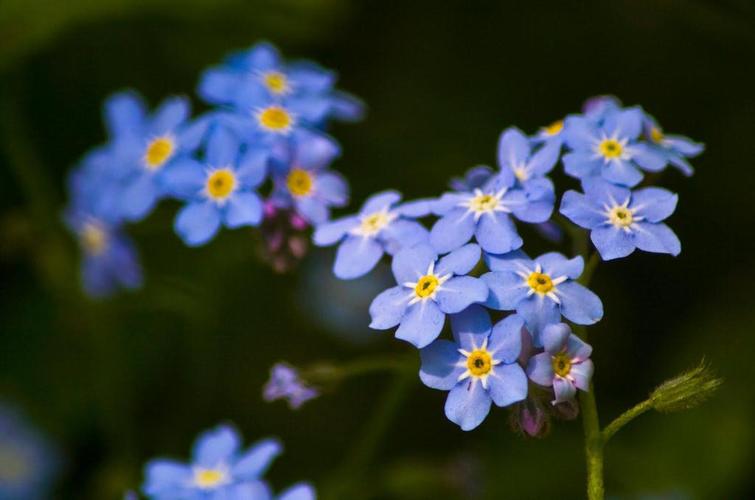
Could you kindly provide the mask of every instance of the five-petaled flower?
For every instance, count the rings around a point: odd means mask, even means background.
[[[684,175],[691,176],[694,170],[687,160],[700,154],[704,149],[704,145],[696,142],[684,136],[673,134],[666,134],[656,120],[650,115],[645,112],[645,120],[643,125],[645,138],[649,141],[649,147],[665,159],[667,163],[679,169]]]
[[[542,332],[544,351],[530,358],[527,368],[527,373],[530,379],[541,386],[553,387],[555,396],[553,404],[573,400],[577,389],[588,391],[593,371],[593,363],[589,358],[593,348],[571,333],[569,326],[563,323],[547,325]]]
[[[510,315],[493,326],[488,313],[480,305],[472,305],[462,312],[451,317],[451,325],[454,337],[454,342],[443,339],[437,340],[420,351],[422,363],[419,376],[426,386],[436,389],[450,391],[445,404],[446,417],[466,431],[476,428],[486,418],[492,402],[501,408],[526,399],[528,389],[526,375],[517,362],[521,349],[523,319],[517,315]]]
[[[392,271],[399,285],[384,291],[374,299],[369,309],[372,320],[370,328],[385,330],[399,325],[395,337],[407,341],[419,348],[424,347],[437,338],[443,328],[446,314],[459,313],[471,304],[485,301],[488,295],[488,288],[482,280],[466,275],[472,270],[480,259],[480,248],[474,244],[468,244],[439,259],[435,250],[429,244],[422,244],[405,249],[395,255],[392,264]]]
[[[574,191],[569,191],[564,194],[559,211],[577,225],[591,230],[591,239],[603,259],[608,260],[624,257],[630,254],[637,248],[645,251],[678,255],[681,250],[680,241],[670,228],[661,222],[675,212],[678,196],[662,188],[652,187],[639,189],[634,191],[605,182],[600,179],[590,179],[583,182],[584,194]]]
[[[549,324],[557,323],[562,315],[572,322],[583,325],[590,325],[600,320],[603,315],[603,306],[597,295],[575,281],[583,273],[584,261],[580,255],[570,260],[556,252],[547,253],[531,260],[522,252],[514,252],[504,255],[485,255],[491,271],[481,277],[489,286],[490,292],[486,305],[492,309],[503,310],[514,310],[525,319],[527,328],[533,336],[533,341],[536,346],[542,346],[542,329]]]

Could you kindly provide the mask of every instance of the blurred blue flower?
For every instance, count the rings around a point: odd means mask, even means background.
[[[314,232],[313,241],[317,246],[328,246],[339,243],[333,270],[335,275],[341,279],[351,279],[360,277],[372,270],[385,253],[392,255],[405,247],[410,247],[427,240],[428,232],[421,224],[412,219],[427,215],[430,211],[429,202],[422,200],[410,202],[395,206],[401,199],[401,195],[394,191],[385,191],[375,194],[366,200],[358,214],[341,218],[319,225]]]
[[[553,387],[555,396],[553,404],[569,401],[573,399],[577,389],[588,391],[594,367],[592,362],[589,358],[593,348],[571,333],[569,326],[563,323],[545,326],[542,335],[544,351],[530,358],[527,368],[527,373],[530,379],[541,386]]]
[[[306,402],[319,396],[319,392],[314,388],[309,386],[300,378],[297,370],[291,366],[285,363],[277,363],[271,368],[270,377],[263,389],[263,400],[270,402],[280,399],[284,399],[288,401],[289,407],[294,410],[299,408]]]
[[[340,149],[334,141],[325,136],[301,130],[294,137],[292,143],[292,155],[289,166],[286,170],[275,175],[275,187],[272,198],[277,207],[292,208],[310,224],[320,224],[330,219],[330,207],[342,207],[348,203],[349,189],[346,180],[339,174],[326,168],[340,153]]]
[[[623,109],[612,109],[605,114],[604,120],[598,124],[589,116],[569,116],[566,121],[564,134],[566,143],[570,150],[563,158],[566,173],[576,178],[582,179],[595,176],[600,176],[613,183],[631,187],[639,183],[644,178],[640,168],[655,173],[665,166],[665,158],[646,143],[639,142],[644,116],[643,111],[638,107]]]
[[[488,181],[494,177],[495,173],[493,169],[486,165],[479,165],[469,169],[462,177],[453,178],[449,184],[451,188],[456,191],[471,191],[478,188],[482,188]]]
[[[157,500],[196,500],[225,498],[232,499],[261,499],[270,498],[269,486],[261,479],[271,463],[282,451],[282,445],[275,439],[266,439],[256,443],[246,450],[240,450],[241,438],[233,426],[221,425],[201,434],[194,444],[191,463],[187,464],[168,459],[154,459],[145,466],[145,481],[142,487],[143,493],[149,498]]]
[[[600,95],[589,98],[583,103],[582,110],[582,115],[590,122],[598,126],[602,126],[607,116],[611,113],[620,110],[622,106],[621,102],[617,97],[610,95]]]
[[[481,280],[467,275],[480,260],[480,247],[474,244],[464,246],[438,260],[438,253],[429,244],[421,244],[401,251],[393,257],[392,270],[398,286],[387,289],[374,299],[369,309],[372,320],[370,324],[371,328],[383,330],[398,326],[395,336],[421,349],[437,338],[443,328],[446,314],[459,313],[473,303],[485,301],[488,295],[487,285]]]
[[[59,458],[56,451],[37,430],[30,426],[15,409],[0,403],[0,499],[7,500],[30,500],[50,498],[50,492],[59,464]]]
[[[481,277],[489,286],[490,292],[486,305],[495,310],[514,310],[525,319],[527,328],[532,335],[534,345],[542,347],[542,332],[546,325],[559,322],[561,315],[575,323],[583,325],[593,324],[603,317],[603,307],[599,297],[576,281],[582,273],[584,263],[581,255],[570,260],[556,252],[547,253],[531,260],[522,251],[501,255],[485,255],[490,271]]]
[[[570,190],[563,195],[560,212],[577,225],[591,230],[591,239],[604,261],[624,257],[630,254],[637,248],[648,252],[667,253],[676,256],[681,252],[681,242],[668,226],[662,222],[674,212],[679,196],[661,188],[649,187],[634,191],[597,179],[590,179],[583,182],[584,194]]]
[[[451,316],[451,324],[455,342],[442,339],[434,342],[420,351],[421,359],[420,380],[429,387],[441,390],[450,391],[445,404],[446,417],[466,431],[476,428],[487,416],[492,402],[501,408],[526,399],[528,390],[527,376],[517,362],[521,349],[521,332],[524,325],[523,319],[517,315],[510,315],[493,326],[486,310],[479,305],[472,305],[462,312]]]
[[[151,212],[160,198],[167,194],[165,183],[165,175],[176,162],[197,148],[205,134],[207,122],[203,120],[193,122],[189,121],[190,107],[189,99],[177,97],[166,99],[153,114],[149,115],[143,101],[135,92],[122,92],[109,97],[104,106],[106,123],[110,134],[112,153],[110,169],[117,170],[121,189],[117,198],[120,214],[128,221],[139,221]]]
[[[696,142],[686,137],[679,135],[665,134],[663,130],[655,119],[650,115],[645,112],[645,118],[643,126],[644,137],[649,141],[649,147],[666,160],[666,162],[680,170],[684,175],[691,176],[693,173],[693,168],[686,159],[696,157],[704,151],[704,145]]]
[[[232,229],[244,226],[258,226],[262,220],[263,210],[261,199],[254,190],[264,179],[266,172],[266,155],[257,149],[247,148],[241,152],[239,139],[225,127],[217,126],[210,132],[204,162],[188,157],[181,160],[166,173],[166,181],[172,195],[188,202],[178,213],[175,220],[175,230],[188,246],[202,245],[211,239],[222,225]]]

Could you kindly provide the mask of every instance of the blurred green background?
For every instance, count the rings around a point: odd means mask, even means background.
[[[493,163],[499,131],[513,123],[530,132],[578,108],[588,96],[612,92],[628,104],[642,104],[671,132],[683,133],[708,144],[691,180],[668,171],[661,182],[682,195],[671,224],[684,244],[680,258],[645,254],[600,266],[592,287],[605,301],[606,319],[591,329],[599,409],[604,423],[642,398],[657,384],[705,358],[727,380],[716,398],[701,408],[682,414],[643,416],[615,438],[607,449],[606,484],[613,498],[753,498],[754,442],[755,268],[753,189],[755,185],[755,5],[749,0],[640,0],[564,2],[360,2],[345,0],[1,0],[0,17],[0,399],[19,405],[61,447],[65,460],[55,498],[112,499],[141,483],[141,464],[155,455],[187,456],[196,433],[225,419],[236,423],[248,441],[277,434],[288,449],[268,474],[277,490],[299,479],[311,479],[325,495],[341,489],[342,498],[580,498],[584,474],[580,422],[559,423],[546,440],[524,439],[508,431],[507,412],[495,409],[478,431],[463,433],[443,417],[444,394],[422,387],[416,378],[373,450],[362,436],[394,380],[385,373],[352,380],[297,412],[261,400],[260,392],[271,364],[283,358],[298,365],[321,360],[349,361],[373,353],[405,355],[413,348],[367,328],[369,296],[381,281],[339,285],[325,271],[333,259],[329,251],[312,252],[296,272],[281,277],[259,261],[250,231],[223,232],[212,244],[198,250],[184,247],[170,229],[177,205],[168,202],[130,231],[140,248],[147,281],[143,290],[101,302],[88,301],[78,289],[77,247],[60,225],[65,175],[87,149],[104,140],[99,105],[110,92],[130,86],[141,91],[153,105],[169,94],[192,94],[201,70],[231,51],[268,38],[289,57],[308,57],[340,72],[340,86],[362,97],[370,107],[366,122],[333,129],[346,154],[335,164],[352,182],[354,207],[372,192],[393,186],[411,197],[436,195],[450,178],[479,163]],[[526,248],[534,254],[547,247],[534,233],[525,233]]]

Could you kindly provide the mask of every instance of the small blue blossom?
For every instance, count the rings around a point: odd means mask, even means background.
[[[289,168],[275,176],[275,188],[272,198],[277,207],[294,207],[297,213],[311,224],[320,224],[330,219],[330,207],[341,207],[347,204],[349,193],[348,184],[341,175],[326,168],[341,152],[337,144],[326,136],[304,131],[300,131],[293,140],[292,155]]]
[[[592,362],[589,358],[593,348],[571,333],[569,326],[563,323],[545,326],[542,335],[544,351],[530,358],[527,368],[527,374],[532,381],[542,386],[553,387],[555,396],[554,405],[560,403],[573,400],[577,390],[588,391],[594,367]]]
[[[231,228],[260,225],[263,215],[263,207],[259,196],[253,189],[263,181],[266,171],[266,155],[250,147],[241,154],[239,139],[223,126],[218,126],[210,132],[203,162],[186,157],[165,174],[172,194],[188,202],[179,212],[175,220],[175,230],[188,246],[198,246],[207,242],[216,234],[221,225]]]
[[[240,450],[241,438],[233,426],[221,425],[200,435],[194,445],[191,464],[186,464],[168,459],[154,459],[145,466],[145,481],[141,489],[147,497],[156,500],[197,500],[225,498],[234,499],[263,499],[271,497],[268,485],[261,479],[271,463],[282,451],[282,445],[275,439],[267,439],[257,442],[245,451]]]
[[[566,173],[573,177],[581,179],[600,175],[611,183],[632,187],[639,183],[644,178],[640,168],[655,173],[665,166],[665,158],[644,142],[639,142],[644,115],[643,111],[638,107],[622,109],[610,109],[601,124],[597,124],[588,116],[572,116],[567,118],[564,131],[566,144],[572,150],[563,156],[563,160]]]
[[[528,391],[527,377],[517,362],[522,347],[521,343],[524,320],[517,315],[510,315],[493,326],[489,315],[483,307],[474,304],[462,312],[451,317],[451,325],[454,338],[453,342],[443,339],[437,340],[420,351],[421,359],[420,379],[427,386],[436,389],[450,391],[445,404],[446,417],[466,431],[476,428],[486,418],[492,403],[504,407],[525,399]]]
[[[695,157],[702,153],[704,149],[704,145],[696,142],[686,137],[679,135],[665,134],[659,124],[653,117],[646,113],[644,124],[644,133],[645,137],[649,142],[649,147],[665,159],[667,163],[679,169],[685,175],[690,177],[693,173],[693,168],[686,159]]]
[[[667,253],[676,256],[681,252],[681,242],[668,226],[662,222],[674,212],[679,196],[661,188],[649,187],[633,191],[598,179],[590,179],[583,182],[584,194],[574,191],[569,191],[563,195],[560,211],[574,223],[591,231],[591,239],[604,261],[624,257],[630,254],[637,248],[648,252]]]
[[[334,274],[341,279],[353,279],[364,275],[373,269],[385,253],[393,255],[402,248],[409,247],[428,240],[428,232],[421,224],[413,219],[427,215],[430,210],[428,201],[420,200],[397,205],[401,199],[401,195],[394,191],[386,191],[375,194],[366,200],[358,214],[341,218],[319,225],[314,232],[313,239],[316,246],[328,246],[339,243],[334,266]]]
[[[29,425],[21,415],[13,408],[0,403],[0,499],[7,500],[24,500],[50,498],[50,490],[58,469],[59,459],[57,452],[36,429]]]
[[[525,319],[527,328],[533,336],[534,346],[542,346],[542,332],[546,325],[559,322],[561,315],[575,323],[583,325],[590,325],[600,320],[603,315],[603,307],[599,297],[576,281],[582,273],[584,263],[581,255],[570,260],[556,252],[547,253],[531,260],[522,252],[518,251],[503,255],[485,255],[490,271],[481,277],[489,286],[490,292],[486,305],[495,310],[514,310]]]
[[[371,328],[383,330],[398,326],[395,336],[420,348],[424,347],[437,338],[443,327],[446,315],[460,312],[472,304],[485,301],[488,295],[487,285],[481,280],[467,275],[480,260],[480,247],[474,244],[468,244],[439,259],[436,251],[427,243],[402,250],[395,255],[392,264],[392,270],[398,286],[386,290],[376,297],[370,306]]]
[[[298,409],[306,402],[319,396],[319,392],[315,389],[309,386],[300,378],[297,370],[286,363],[276,363],[271,369],[270,374],[270,378],[263,388],[263,399],[269,402],[280,399],[286,399],[291,409]]]
[[[522,221],[536,223],[544,222],[550,217],[553,203],[529,203],[527,195],[523,189],[515,187],[514,175],[502,173],[489,180],[482,188],[476,188],[471,191],[446,193],[431,205],[433,212],[441,217],[432,227],[429,240],[439,253],[447,253],[467,243],[474,236],[476,240],[486,252],[497,253],[505,253],[521,247],[523,243],[510,216],[512,214]],[[548,198],[538,187],[534,196]]]
[[[540,128],[533,138],[530,140],[535,144],[543,144],[543,146],[554,146],[560,148],[563,143],[564,119],[559,119],[546,126]]]
[[[502,175],[513,176],[512,184],[523,187],[528,192],[537,189],[542,189],[543,180],[548,180],[544,177],[554,168],[558,160],[560,152],[560,145],[556,143],[545,144],[533,151],[530,139],[514,126],[502,131],[498,146],[498,162],[501,169]],[[546,186],[553,192],[553,185],[548,181]]]
[[[177,161],[197,148],[206,131],[206,121],[189,122],[190,108],[188,98],[167,98],[152,115],[148,114],[141,98],[131,91],[112,95],[105,103],[105,116],[111,139],[113,165],[108,168],[118,169],[121,190],[117,199],[121,213],[126,220],[133,221],[141,220],[152,211],[158,200],[166,194],[165,175]]]
[[[486,184],[495,176],[495,172],[490,166],[484,165],[478,165],[467,170],[463,177],[453,178],[448,185],[455,191],[471,191],[478,188],[482,188]]]
[[[598,126],[602,126],[607,116],[613,112],[621,110],[622,106],[621,102],[617,97],[610,95],[601,95],[591,97],[584,102],[582,108],[582,114],[589,122]]]

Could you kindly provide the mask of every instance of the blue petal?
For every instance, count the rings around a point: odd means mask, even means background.
[[[403,249],[395,255],[392,264],[392,270],[397,283],[401,285],[411,282],[415,282],[421,277],[426,275],[431,264],[437,260],[437,254],[431,246],[426,244],[421,244],[414,247]]]
[[[606,117],[604,128],[607,132],[608,136],[616,135],[620,138],[636,139],[640,134],[642,130],[642,126],[644,115],[642,111],[639,107],[633,107],[609,113]]]
[[[421,366],[419,374],[421,381],[428,387],[441,390],[449,391],[457,384],[459,376],[465,371],[463,360],[454,343],[447,340],[437,340],[420,351],[421,362]]]
[[[211,117],[204,116],[196,119],[183,126],[177,136],[178,146],[182,152],[191,153],[195,151],[202,143],[205,138],[208,129],[212,121],[213,121]]]
[[[424,217],[432,213],[432,205],[435,200],[431,199],[419,199],[403,203],[396,208],[396,212],[406,217],[415,218],[419,218]]]
[[[486,214],[482,216],[477,226],[475,233],[476,238],[482,249],[489,253],[498,254],[506,253],[519,248],[523,245],[523,241],[518,234],[515,226],[508,215],[501,213],[495,213],[494,215]]]
[[[668,135],[666,138],[666,142],[670,148],[682,155],[688,157],[693,157],[698,155],[704,151],[705,147],[703,144],[695,142],[686,137],[677,135]]]
[[[632,226],[634,233],[634,241],[637,247],[645,251],[659,253],[667,253],[676,256],[681,252],[681,244],[678,238],[672,230],[666,224],[655,224],[640,222]]]
[[[531,223],[541,223],[549,220],[552,214],[555,203],[555,192],[551,189],[547,191],[541,190],[536,187],[537,191],[537,198],[532,197],[525,203],[518,207],[513,207],[513,213],[520,221]],[[549,183],[546,179],[534,179],[527,183],[527,189],[530,189],[538,183],[543,181]]]
[[[477,278],[466,276],[458,276],[450,279],[440,286],[436,293],[436,301],[441,311],[448,314],[458,313],[474,303],[484,302],[488,296],[488,288],[485,282]]]
[[[235,479],[246,480],[258,479],[265,473],[269,466],[276,457],[281,454],[283,449],[281,443],[276,439],[266,439],[256,443],[237,460],[232,469],[232,474]]]
[[[443,327],[445,319],[445,315],[434,301],[430,300],[424,300],[409,306],[395,334],[396,338],[409,342],[420,349],[428,345],[438,337]]]
[[[243,226],[258,226],[262,220],[263,211],[261,201],[259,197],[256,193],[246,192],[241,192],[235,194],[229,199],[225,208],[224,219],[225,225],[229,228],[237,228]]]
[[[188,246],[198,246],[203,244],[210,240],[215,234],[220,226],[220,214],[218,208],[210,201],[189,203],[180,210],[175,219],[174,228],[177,233]]]
[[[397,219],[384,228],[377,237],[383,242],[386,252],[392,255],[397,253],[404,248],[409,248],[422,243],[428,243],[429,233],[423,225],[415,221],[402,219]]]
[[[348,93],[336,91],[331,94],[330,99],[330,114],[334,119],[343,121],[352,122],[360,121],[364,118],[366,105],[358,98]]]
[[[180,125],[187,120],[190,114],[190,103],[188,99],[184,97],[173,97],[165,100],[157,111],[152,121],[150,128],[151,133],[155,135],[160,135],[168,133],[174,130]]]
[[[631,199],[631,191],[625,187],[613,184],[600,177],[595,177],[587,179],[583,179],[582,183],[585,193],[592,203],[597,206],[602,208],[604,205],[613,206],[617,204],[622,204]]]
[[[236,430],[227,425],[222,425],[205,432],[198,437],[194,447],[192,455],[195,464],[207,468],[212,468],[216,467],[220,464],[227,464],[231,458],[235,455],[238,450],[240,443],[240,438]]]
[[[220,489],[215,490],[215,494],[209,497],[201,496],[195,499],[194,497],[184,499],[182,496],[180,500],[272,500],[273,497],[269,487],[264,481],[257,480],[248,482],[230,485]],[[154,500],[171,500],[167,498],[160,498]],[[202,493],[197,494],[202,496]]]
[[[160,181],[164,190],[173,196],[183,199],[194,199],[202,192],[205,186],[206,174],[202,165],[193,159],[185,157],[170,163],[160,177]]]
[[[209,165],[213,167],[225,167],[235,165],[239,148],[239,140],[225,127],[218,126],[213,130],[208,139],[206,158]]]
[[[584,228],[590,229],[600,225],[606,221],[606,215],[583,194],[576,191],[570,190],[563,195],[560,210],[561,213],[574,223]]]
[[[341,175],[334,172],[325,171],[316,176],[316,190],[317,196],[326,201],[329,205],[336,206],[343,206],[348,203],[349,193],[349,187],[347,182]]]
[[[370,328],[381,330],[389,329],[399,324],[404,315],[411,297],[411,292],[405,287],[401,286],[397,286],[388,289],[380,293],[370,304],[369,311],[371,318]]]
[[[143,133],[144,120],[146,112],[144,103],[140,96],[134,92],[127,91],[111,95],[104,103],[105,122],[108,128],[109,135],[114,138],[119,138],[125,136],[137,136]]]
[[[329,219],[330,211],[326,203],[322,199],[313,197],[308,197],[294,200],[297,212],[307,221],[312,224],[320,224]]]
[[[465,208],[457,207],[452,210],[435,222],[430,232],[430,241],[433,246],[440,253],[446,253],[454,250],[460,247],[469,241],[474,233],[475,229],[477,225],[472,214]]]
[[[598,159],[593,158],[593,152],[583,152],[571,152],[566,154],[561,158],[564,165],[565,172],[569,175],[576,178],[583,178],[598,175],[602,168],[602,161]]]
[[[170,492],[182,487],[191,481],[192,472],[189,466],[170,460],[157,459],[147,463],[145,467],[145,482],[142,488],[145,495],[158,495]]]
[[[334,274],[341,279],[353,279],[362,276],[372,270],[382,257],[383,253],[383,249],[381,245],[373,239],[359,236],[348,236],[339,247],[337,251],[334,267]]]
[[[401,194],[396,191],[384,191],[373,195],[367,199],[360,210],[360,214],[366,215],[381,211],[384,209],[389,207],[401,200]]]
[[[489,295],[486,302],[486,306],[496,310],[514,310],[518,306],[520,302],[526,298],[529,288],[522,277],[512,272],[504,271],[494,271],[482,275],[481,278],[488,286],[489,290]]]
[[[522,330],[524,327],[524,319],[516,314],[512,314],[500,321],[493,327],[488,346],[489,350],[494,353],[494,359],[500,360],[507,364],[514,363],[520,355],[522,348]]]
[[[480,382],[472,379],[468,379],[459,383],[450,391],[445,404],[445,413],[448,419],[460,426],[462,430],[468,431],[474,429],[482,423],[488,414],[491,406],[491,398]]]
[[[148,172],[138,174],[129,184],[127,184],[121,194],[121,212],[127,221],[139,221],[148,215],[154,208],[158,200],[158,193],[154,177]]]
[[[457,249],[440,259],[436,267],[436,273],[441,276],[450,273],[456,275],[465,275],[472,271],[479,261],[481,254],[480,247],[474,243],[470,243]]]
[[[624,257],[632,253],[635,248],[635,240],[632,234],[614,226],[606,226],[593,229],[591,233],[591,240],[599,252],[603,260],[610,260]]]
[[[207,102],[217,104],[224,104],[232,102],[237,91],[242,82],[242,78],[237,73],[231,72],[225,69],[217,69],[213,68],[204,72],[201,76],[197,91],[200,97]]]
[[[553,402],[554,404],[573,400],[576,393],[576,388],[574,384],[566,379],[559,377],[555,377],[553,383],[555,398]]]
[[[545,351],[550,354],[554,355],[562,351],[565,346],[570,335],[571,331],[568,325],[564,323],[554,323],[544,327],[541,334],[541,338]]]
[[[588,391],[594,368],[594,366],[591,360],[586,360],[580,363],[573,363],[571,369],[570,374],[574,380],[574,385],[578,388],[584,391]]]
[[[536,294],[534,294],[528,298],[519,302],[517,308],[517,312],[524,317],[528,329],[533,337],[533,344],[537,347],[542,346],[541,333],[546,325],[557,322],[560,318],[559,309],[553,300],[547,297]]]
[[[652,223],[660,222],[670,216],[675,210],[678,200],[678,196],[665,189],[653,187],[639,189],[633,193],[630,208],[636,211],[636,215],[641,216],[646,220]]]
[[[298,167],[308,169],[317,169],[324,168],[340,155],[340,148],[334,140],[325,135],[302,131],[297,134],[296,156],[295,160]]]
[[[610,161],[602,170],[602,174],[603,178],[613,183],[624,186],[632,187],[639,183],[643,178],[642,172],[629,161],[619,159]]]
[[[545,175],[553,169],[559,158],[561,147],[561,141],[551,141],[543,145],[532,157],[528,163],[529,170],[534,174],[540,176]]]
[[[346,217],[318,225],[313,234],[313,241],[316,246],[329,246],[336,243],[342,239],[348,232],[359,224],[357,217],[353,216]]]
[[[316,500],[316,494],[314,488],[309,483],[299,483],[290,487],[280,494],[277,500]]]
[[[505,407],[522,400],[526,399],[528,391],[528,384],[527,377],[523,369],[517,363],[505,364],[496,366],[490,374],[487,380],[489,394],[495,404],[500,407]]]
[[[269,149],[260,147],[249,147],[240,160],[236,174],[241,184],[245,187],[250,188],[254,188],[260,185],[264,180],[268,170],[268,163],[270,156]]]
[[[300,61],[291,65],[289,73],[291,78],[298,88],[302,89],[309,93],[321,93],[330,90],[335,82],[336,75],[331,71],[325,69],[314,63],[306,61]]]
[[[472,305],[460,313],[451,316],[451,328],[455,339],[460,348],[471,351],[481,347],[489,336],[492,328],[492,324],[488,313],[481,305]]]
[[[570,149],[587,151],[591,148],[592,144],[596,137],[596,133],[594,127],[586,118],[579,116],[571,116],[565,119],[562,135],[566,143]]]
[[[641,144],[632,145],[632,160],[636,162],[642,169],[653,172],[657,172],[663,170],[667,163],[667,156],[646,144]]]
[[[515,127],[510,127],[503,132],[500,137],[498,147],[498,163],[501,168],[507,167],[510,168],[526,162],[530,154],[530,145],[529,141],[522,131]]]
[[[568,335],[566,351],[571,358],[583,361],[589,358],[592,352],[592,347],[575,335]]]
[[[534,356],[528,361],[527,368],[527,374],[532,381],[540,385],[548,387],[553,385],[554,374],[552,366],[552,361],[551,354],[547,352],[543,352]]]
[[[462,193],[455,192],[451,193],[445,193],[439,198],[430,202],[430,207],[433,213],[440,216],[448,214],[452,210],[459,207],[459,205],[467,201],[473,196],[471,193],[464,192]]]
[[[557,286],[557,294],[561,301],[561,312],[566,318],[575,323],[583,325],[588,325],[593,324],[598,321],[603,317],[603,306],[601,301],[597,295],[580,284],[572,281],[567,281]]]
[[[541,265],[544,272],[549,275],[554,279],[562,276],[566,276],[571,279],[576,279],[582,274],[584,267],[584,259],[580,256],[569,259],[557,252],[550,252],[535,258],[535,262]]]
[[[520,249],[503,254],[495,254],[485,253],[484,256],[486,262],[491,271],[500,271],[523,272],[529,273],[535,268],[535,263]]]

